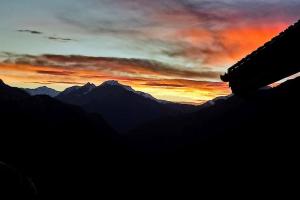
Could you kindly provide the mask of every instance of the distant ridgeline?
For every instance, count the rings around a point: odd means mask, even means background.
[[[300,45],[300,20],[281,33],[249,55],[244,58],[240,61],[227,70],[229,71],[221,76],[222,81],[229,82],[229,86],[231,87],[233,93],[238,94],[244,94],[253,91],[270,84],[297,73],[300,71],[300,55],[299,51]]]

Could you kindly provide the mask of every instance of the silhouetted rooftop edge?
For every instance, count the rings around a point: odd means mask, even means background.
[[[234,93],[245,93],[252,91],[270,84],[292,75],[300,71],[300,61],[296,50],[300,48],[300,20],[299,20],[277,36],[244,58],[228,69],[228,72],[220,78],[225,82],[229,82],[229,85]]]

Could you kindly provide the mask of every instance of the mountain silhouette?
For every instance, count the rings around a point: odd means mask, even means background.
[[[0,79],[0,89],[1,91],[0,100],[4,101],[8,101],[19,100],[17,99],[21,100],[28,97],[29,96],[25,91],[18,89],[11,88],[11,87],[7,85]]]
[[[86,113],[80,107],[63,103],[47,96],[31,96],[22,90],[10,87],[0,81],[0,100],[1,122],[0,147],[0,160],[14,166],[19,169],[23,177],[29,177],[35,185],[40,196],[44,199],[54,199],[57,195],[65,197],[74,197],[91,195],[101,197],[106,193],[117,190],[124,196],[126,191],[138,191],[145,195],[149,193],[154,194],[161,192],[176,195],[177,190],[191,184],[187,178],[191,177],[196,181],[205,183],[216,178],[223,178],[227,180],[242,176],[247,180],[252,180],[263,176],[270,180],[281,180],[283,172],[291,177],[298,168],[297,159],[299,150],[298,145],[299,137],[297,132],[300,96],[299,94],[300,78],[295,78],[276,87],[259,90],[248,96],[231,95],[217,98],[200,107],[196,107],[196,111],[180,115],[158,119],[147,123],[120,137],[106,123],[99,115]],[[100,100],[98,95],[104,93],[110,97],[135,97],[134,102],[143,101],[154,101],[151,96],[144,97],[127,86],[123,86],[116,82],[108,82],[93,89],[85,95],[95,101]],[[71,89],[70,93],[76,91],[79,87]]]
[[[33,96],[38,95],[47,95],[51,97],[54,97],[58,95],[59,93],[59,92],[51,88],[45,87],[47,86],[41,86],[43,87],[39,87],[34,89],[27,89],[29,88],[24,89],[27,93]]]
[[[99,115],[85,113],[81,108],[71,105],[66,104],[47,96],[31,96],[21,89],[11,87],[0,81],[0,113],[1,128],[0,141],[0,161],[18,168],[24,175],[28,177],[35,183],[41,199],[50,199],[59,195],[74,196],[87,193],[99,180],[95,181],[101,176],[101,180],[106,181],[105,176],[112,177],[109,172],[114,170],[114,165],[110,165],[112,159],[116,159],[118,146],[113,146],[112,141],[117,140],[117,135],[103,119]]]
[[[168,116],[173,116],[192,111],[195,107],[195,106],[173,103],[156,99],[150,95],[142,92],[136,91],[130,87],[119,83],[116,81],[106,81],[96,88],[94,85],[88,84],[82,87],[68,88],[55,98],[61,101],[67,103],[80,106],[86,110],[86,111],[98,113],[114,128],[121,133],[127,132],[127,131],[147,122]]]
[[[94,84],[88,83],[83,86],[73,86],[66,89],[57,96],[56,98],[70,104],[81,105],[82,105],[82,97],[97,87]]]
[[[231,95],[227,97],[218,99],[213,102],[203,106],[196,112],[182,116],[162,120],[144,125],[137,129],[131,132],[132,139],[139,148],[149,152],[165,152],[163,151],[175,152],[179,149],[186,149],[188,155],[193,154],[197,154],[207,148],[211,150],[215,153],[225,153],[228,149],[233,149],[232,155],[242,154],[247,152],[260,157],[269,150],[273,151],[270,156],[274,156],[280,150],[287,153],[291,156],[296,153],[291,150],[298,146],[294,143],[299,140],[298,135],[294,130],[297,126],[297,122],[300,109],[299,101],[300,97],[299,93],[300,81],[300,77],[281,84],[276,87],[257,91],[251,95],[246,97],[241,97],[237,95]],[[208,156],[213,154],[207,153]]]
[[[73,198],[103,198],[108,195],[113,197],[136,196],[148,196],[149,192],[154,195],[159,193],[159,188],[163,186],[164,182],[159,182],[153,185],[153,181],[158,179],[167,181],[169,177],[164,177],[165,171],[157,167],[158,161],[153,161],[150,157],[142,155],[139,151],[133,151],[129,146],[127,137],[119,135],[110,128],[100,115],[87,113],[77,106],[65,104],[48,96],[43,95],[31,96],[21,89],[11,87],[0,81],[0,119],[1,123],[0,146],[0,175],[5,174],[16,168],[16,172],[7,177],[10,185],[2,178],[0,183],[4,182],[9,190],[30,195],[37,195],[39,199],[54,199],[59,196],[66,199]],[[3,170],[2,163],[6,163]],[[19,182],[19,178],[25,181]],[[8,168],[6,166],[13,166]]]

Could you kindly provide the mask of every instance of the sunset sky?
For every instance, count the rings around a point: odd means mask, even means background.
[[[231,93],[226,84],[220,82],[219,77],[230,66],[263,44],[293,23],[300,19],[300,0],[294,0],[120,0],[4,0],[0,0],[0,79],[13,86],[31,88],[43,85],[60,90],[73,85],[80,85],[90,82],[98,85],[107,80],[117,80],[134,88],[149,93],[158,98],[179,102],[193,103],[197,104],[213,98]]]

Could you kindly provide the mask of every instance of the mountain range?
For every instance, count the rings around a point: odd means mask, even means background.
[[[52,97],[54,97],[58,95],[59,93],[59,91],[57,91],[51,88],[45,87],[47,86],[41,86],[43,87],[39,87],[34,89],[30,89],[28,88],[24,89],[27,93],[33,96],[40,95],[46,95]]]
[[[184,148],[187,153],[183,155],[199,155],[204,150],[207,155],[211,156],[213,152],[220,155],[236,155],[235,158],[240,156],[246,158],[250,154],[259,158],[269,153],[268,157],[271,158],[285,159],[278,154],[289,157],[295,155],[297,146],[296,141],[300,141],[297,132],[298,117],[300,110],[300,96],[299,92],[300,82],[300,77],[287,81],[274,88],[266,88],[245,96],[231,95],[224,97],[220,97],[201,106],[198,111],[175,117],[162,119],[158,121],[145,124],[131,132],[131,138],[138,149],[143,149],[147,152],[160,152],[169,151],[173,152],[177,149]],[[210,153],[207,152],[209,148]]]
[[[100,114],[107,122],[112,127],[119,133],[124,134],[142,125],[165,118],[172,118],[186,114],[195,112],[215,106],[219,102],[234,98],[233,95],[218,97],[203,104],[198,106],[175,103],[163,100],[160,100],[155,98],[149,94],[135,90],[129,86],[121,84],[113,80],[105,82],[98,86],[91,83],[88,83],[82,86],[73,86],[68,88],[61,92],[52,89],[45,86],[34,89],[25,89],[25,91],[31,95],[47,95],[55,98],[58,100],[68,104],[79,106],[87,112]],[[270,87],[266,87],[265,89],[270,89]]]
[[[194,107],[186,113],[158,118],[140,125],[127,133],[120,135],[111,127],[101,115],[90,112],[93,107],[85,106],[94,101],[99,101],[98,94],[107,94],[101,101],[107,104],[110,98],[116,99],[114,104],[119,103],[124,99],[130,105],[132,100],[135,105],[145,100],[150,106],[169,104],[144,95],[116,82],[108,82],[96,87],[91,84],[81,87],[74,87],[68,90],[66,97],[72,94],[78,106],[68,104],[56,99],[44,95],[31,96],[23,90],[11,87],[0,81],[0,119],[1,123],[0,146],[0,160],[14,166],[32,180],[41,195],[48,196],[41,199],[52,199],[57,196],[76,197],[81,194],[85,196],[89,194],[103,197],[104,193],[113,194],[110,190],[118,190],[120,194],[124,195],[124,191],[139,191],[145,194],[158,192],[157,188],[181,188],[188,183],[187,177],[193,178],[192,185],[196,182],[206,184],[210,181],[220,177],[226,182],[235,178],[240,178],[251,181],[256,181],[256,185],[264,187],[264,182],[260,183],[255,180],[261,177],[266,178],[269,183],[287,182],[286,177],[293,177],[299,168],[297,157],[299,151],[298,116],[300,111],[299,98],[300,77],[285,82],[276,87],[257,91],[245,96],[231,95],[213,100],[199,107]],[[132,105],[131,110],[139,108]]]
[[[0,146],[0,162],[7,163],[17,168],[33,181],[41,194],[40,199],[52,199],[56,196],[77,194],[84,193],[94,185],[93,178],[97,179],[100,175],[103,181],[106,176],[113,177],[109,172],[108,168],[112,170],[119,164],[110,165],[112,159],[116,159],[119,155],[113,152],[118,150],[118,145],[112,145],[112,141],[117,141],[117,133],[98,115],[86,113],[79,107],[66,104],[45,95],[31,96],[23,90],[11,87],[0,81],[0,119],[1,123]],[[81,182],[86,184],[77,184]]]
[[[86,111],[99,114],[116,130],[120,133],[124,133],[145,123],[164,117],[174,116],[190,112],[196,109],[196,106],[174,103],[157,99],[149,94],[135,90],[129,86],[123,85],[116,81],[107,81],[98,86],[89,83],[81,87],[77,86],[68,88],[57,96],[55,98],[65,103],[80,106]]]

